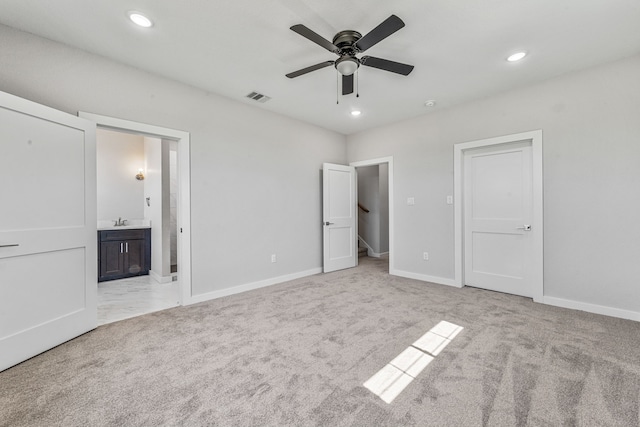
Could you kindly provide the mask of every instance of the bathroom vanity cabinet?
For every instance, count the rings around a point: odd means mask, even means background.
[[[98,231],[98,268],[99,272],[98,277],[99,282],[149,274],[151,259],[151,237],[150,228],[140,228],[130,229],[111,229]]]

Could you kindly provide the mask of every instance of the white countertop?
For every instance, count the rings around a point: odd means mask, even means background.
[[[132,219],[130,220],[126,219],[126,225],[122,226],[114,226],[115,220],[98,220],[97,224],[97,228],[99,231],[108,230],[115,230],[138,229],[151,228],[151,224],[150,220],[144,219]],[[122,220],[125,221],[125,219]]]
[[[147,225],[148,226],[140,225],[133,225],[117,226],[111,225],[109,226],[100,227],[99,226],[98,231],[111,230],[117,230],[136,229],[140,229],[151,228],[151,226]]]

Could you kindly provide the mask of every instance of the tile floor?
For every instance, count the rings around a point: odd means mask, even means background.
[[[177,281],[166,283],[158,283],[149,276],[139,276],[131,278],[109,281],[98,283],[98,325],[101,325],[141,315],[165,309],[179,305],[179,286]]]

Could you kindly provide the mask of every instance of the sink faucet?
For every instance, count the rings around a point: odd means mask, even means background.
[[[125,226],[127,221],[126,219],[124,220],[121,219],[121,217],[119,217],[118,220],[114,220],[114,226]]]

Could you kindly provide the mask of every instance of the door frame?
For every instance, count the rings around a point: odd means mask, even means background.
[[[138,134],[156,138],[176,140],[178,147],[178,192],[177,215],[178,225],[183,231],[177,234],[177,251],[179,271],[178,276],[178,285],[180,289],[180,305],[188,305],[193,303],[192,288],[191,239],[191,214],[190,209],[191,203],[190,192],[190,132],[181,131],[97,114],[80,111],[78,116],[96,123],[98,128]]]
[[[395,249],[394,228],[395,224],[394,219],[394,191],[393,178],[394,174],[393,163],[393,156],[387,156],[389,157],[384,157],[367,160],[353,162],[349,163],[350,166],[359,167],[378,165],[387,163],[388,167],[388,202],[389,218],[388,216],[389,224],[389,274],[395,275],[395,264],[394,259]],[[359,210],[356,210],[359,216]]]
[[[543,167],[542,130],[535,130],[526,132],[461,143],[454,144],[454,228],[455,250],[455,276],[454,280],[457,287],[464,287],[464,182],[463,178],[464,156],[465,151],[477,148],[503,145],[518,142],[531,141],[532,151],[533,224],[535,224],[531,234],[533,240],[532,279],[534,292],[533,300],[542,304],[544,291],[543,278],[543,234],[544,230],[543,221]]]

